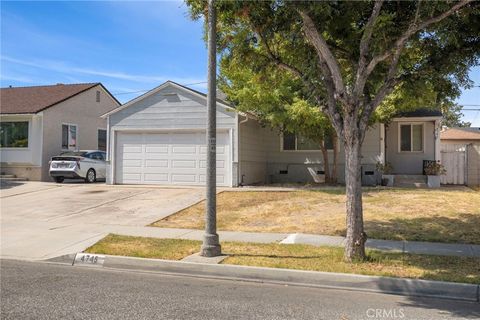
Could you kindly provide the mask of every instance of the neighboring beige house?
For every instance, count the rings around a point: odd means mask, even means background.
[[[2,175],[13,175],[31,180],[50,181],[48,171],[51,157],[67,150],[106,149],[107,141],[107,122],[99,116],[121,105],[101,83],[87,83],[85,84],[62,84],[42,86],[2,88],[0,92],[0,162]]]
[[[441,143],[456,144],[480,144],[480,128],[476,127],[462,128],[453,127],[455,128],[445,128],[441,133]]]
[[[206,95],[170,81],[161,85],[104,115],[109,125],[107,184],[152,184],[203,185],[205,181],[206,147]],[[299,135],[282,133],[275,129],[263,126],[253,115],[236,111],[228,102],[217,98],[217,182],[219,186],[235,186],[256,184],[298,182],[303,183],[324,181],[323,157],[318,144]],[[362,178],[365,185],[378,183],[379,175],[376,171],[376,162],[388,161],[393,163],[395,175],[414,175],[413,179],[426,180],[422,174],[424,161],[440,161],[440,129],[441,113],[423,110],[399,115],[387,125],[377,123],[368,130],[362,146]],[[345,160],[343,149],[339,146],[338,177],[340,182],[344,182]],[[333,145],[329,144],[330,161],[332,161]]]

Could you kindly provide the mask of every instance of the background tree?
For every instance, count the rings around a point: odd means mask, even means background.
[[[345,257],[347,261],[365,258],[365,242],[367,237],[364,232],[363,219],[361,177],[361,148],[367,128],[371,122],[375,111],[385,100],[399,88],[405,93],[420,94],[418,90],[428,84],[438,93],[469,86],[468,69],[479,62],[480,33],[479,4],[470,0],[452,1],[310,1],[229,1],[218,1],[219,13],[219,35],[218,44],[223,56],[234,56],[238,62],[249,66],[253,60],[263,60],[300,79],[313,105],[319,106],[329,119],[345,149],[346,214],[346,234]],[[204,14],[205,7],[204,0],[187,0],[194,18]]]
[[[244,66],[228,56],[223,56],[221,62],[221,79],[218,84],[220,88],[235,105],[237,110],[254,113],[263,125],[267,125],[278,129],[283,132],[295,133],[316,143],[322,152],[323,163],[325,174],[325,183],[336,183],[337,179],[338,143],[336,134],[327,117],[318,106],[314,106],[304,98],[302,82],[286,72],[280,72],[276,67],[266,66],[255,73],[249,68]],[[331,168],[328,150],[329,145],[333,150],[333,162]]]

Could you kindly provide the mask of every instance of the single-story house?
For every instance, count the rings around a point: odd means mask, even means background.
[[[480,144],[480,127],[465,127],[467,128],[459,127],[453,127],[451,128],[445,128],[441,131],[440,138],[442,144]]]
[[[106,149],[107,122],[99,116],[121,105],[101,83],[87,83],[85,84],[64,84],[24,87],[12,87],[2,88],[0,92],[0,158],[2,175],[14,175],[31,180],[39,180],[46,181],[50,180],[48,172],[50,158],[66,150],[95,149]]]
[[[104,115],[108,124],[108,153],[107,184],[152,184],[203,185],[205,180],[206,138],[206,95],[168,80],[161,85]],[[236,111],[228,102],[217,98],[217,183],[221,186],[232,186],[286,182],[308,182],[321,181],[324,175],[323,160],[318,144],[295,134],[283,134],[275,129],[262,126],[253,115]],[[393,119],[388,126],[378,123],[368,130],[363,144],[362,161],[365,182],[376,180],[375,166],[378,161],[388,161],[392,163],[396,174],[422,174],[424,160],[440,160],[439,137],[441,116],[438,112],[405,114]],[[339,148],[339,180],[344,181],[344,159],[343,148]]]

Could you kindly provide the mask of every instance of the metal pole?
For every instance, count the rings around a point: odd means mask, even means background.
[[[201,250],[201,255],[207,257],[213,257],[221,255],[221,248],[219,242],[219,238],[216,232],[216,17],[215,0],[208,0],[208,82],[207,105],[207,145],[206,186],[206,198],[205,233],[203,243]]]

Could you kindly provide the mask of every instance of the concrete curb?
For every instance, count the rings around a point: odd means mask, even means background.
[[[480,285],[448,282],[374,276],[297,270],[217,264],[211,264],[164,260],[105,255],[105,259],[103,263],[103,268],[144,271],[191,276],[196,277],[272,283],[287,285],[339,289],[394,294],[408,296],[418,296],[480,302]],[[73,265],[74,254],[46,260],[49,262],[62,263]]]

